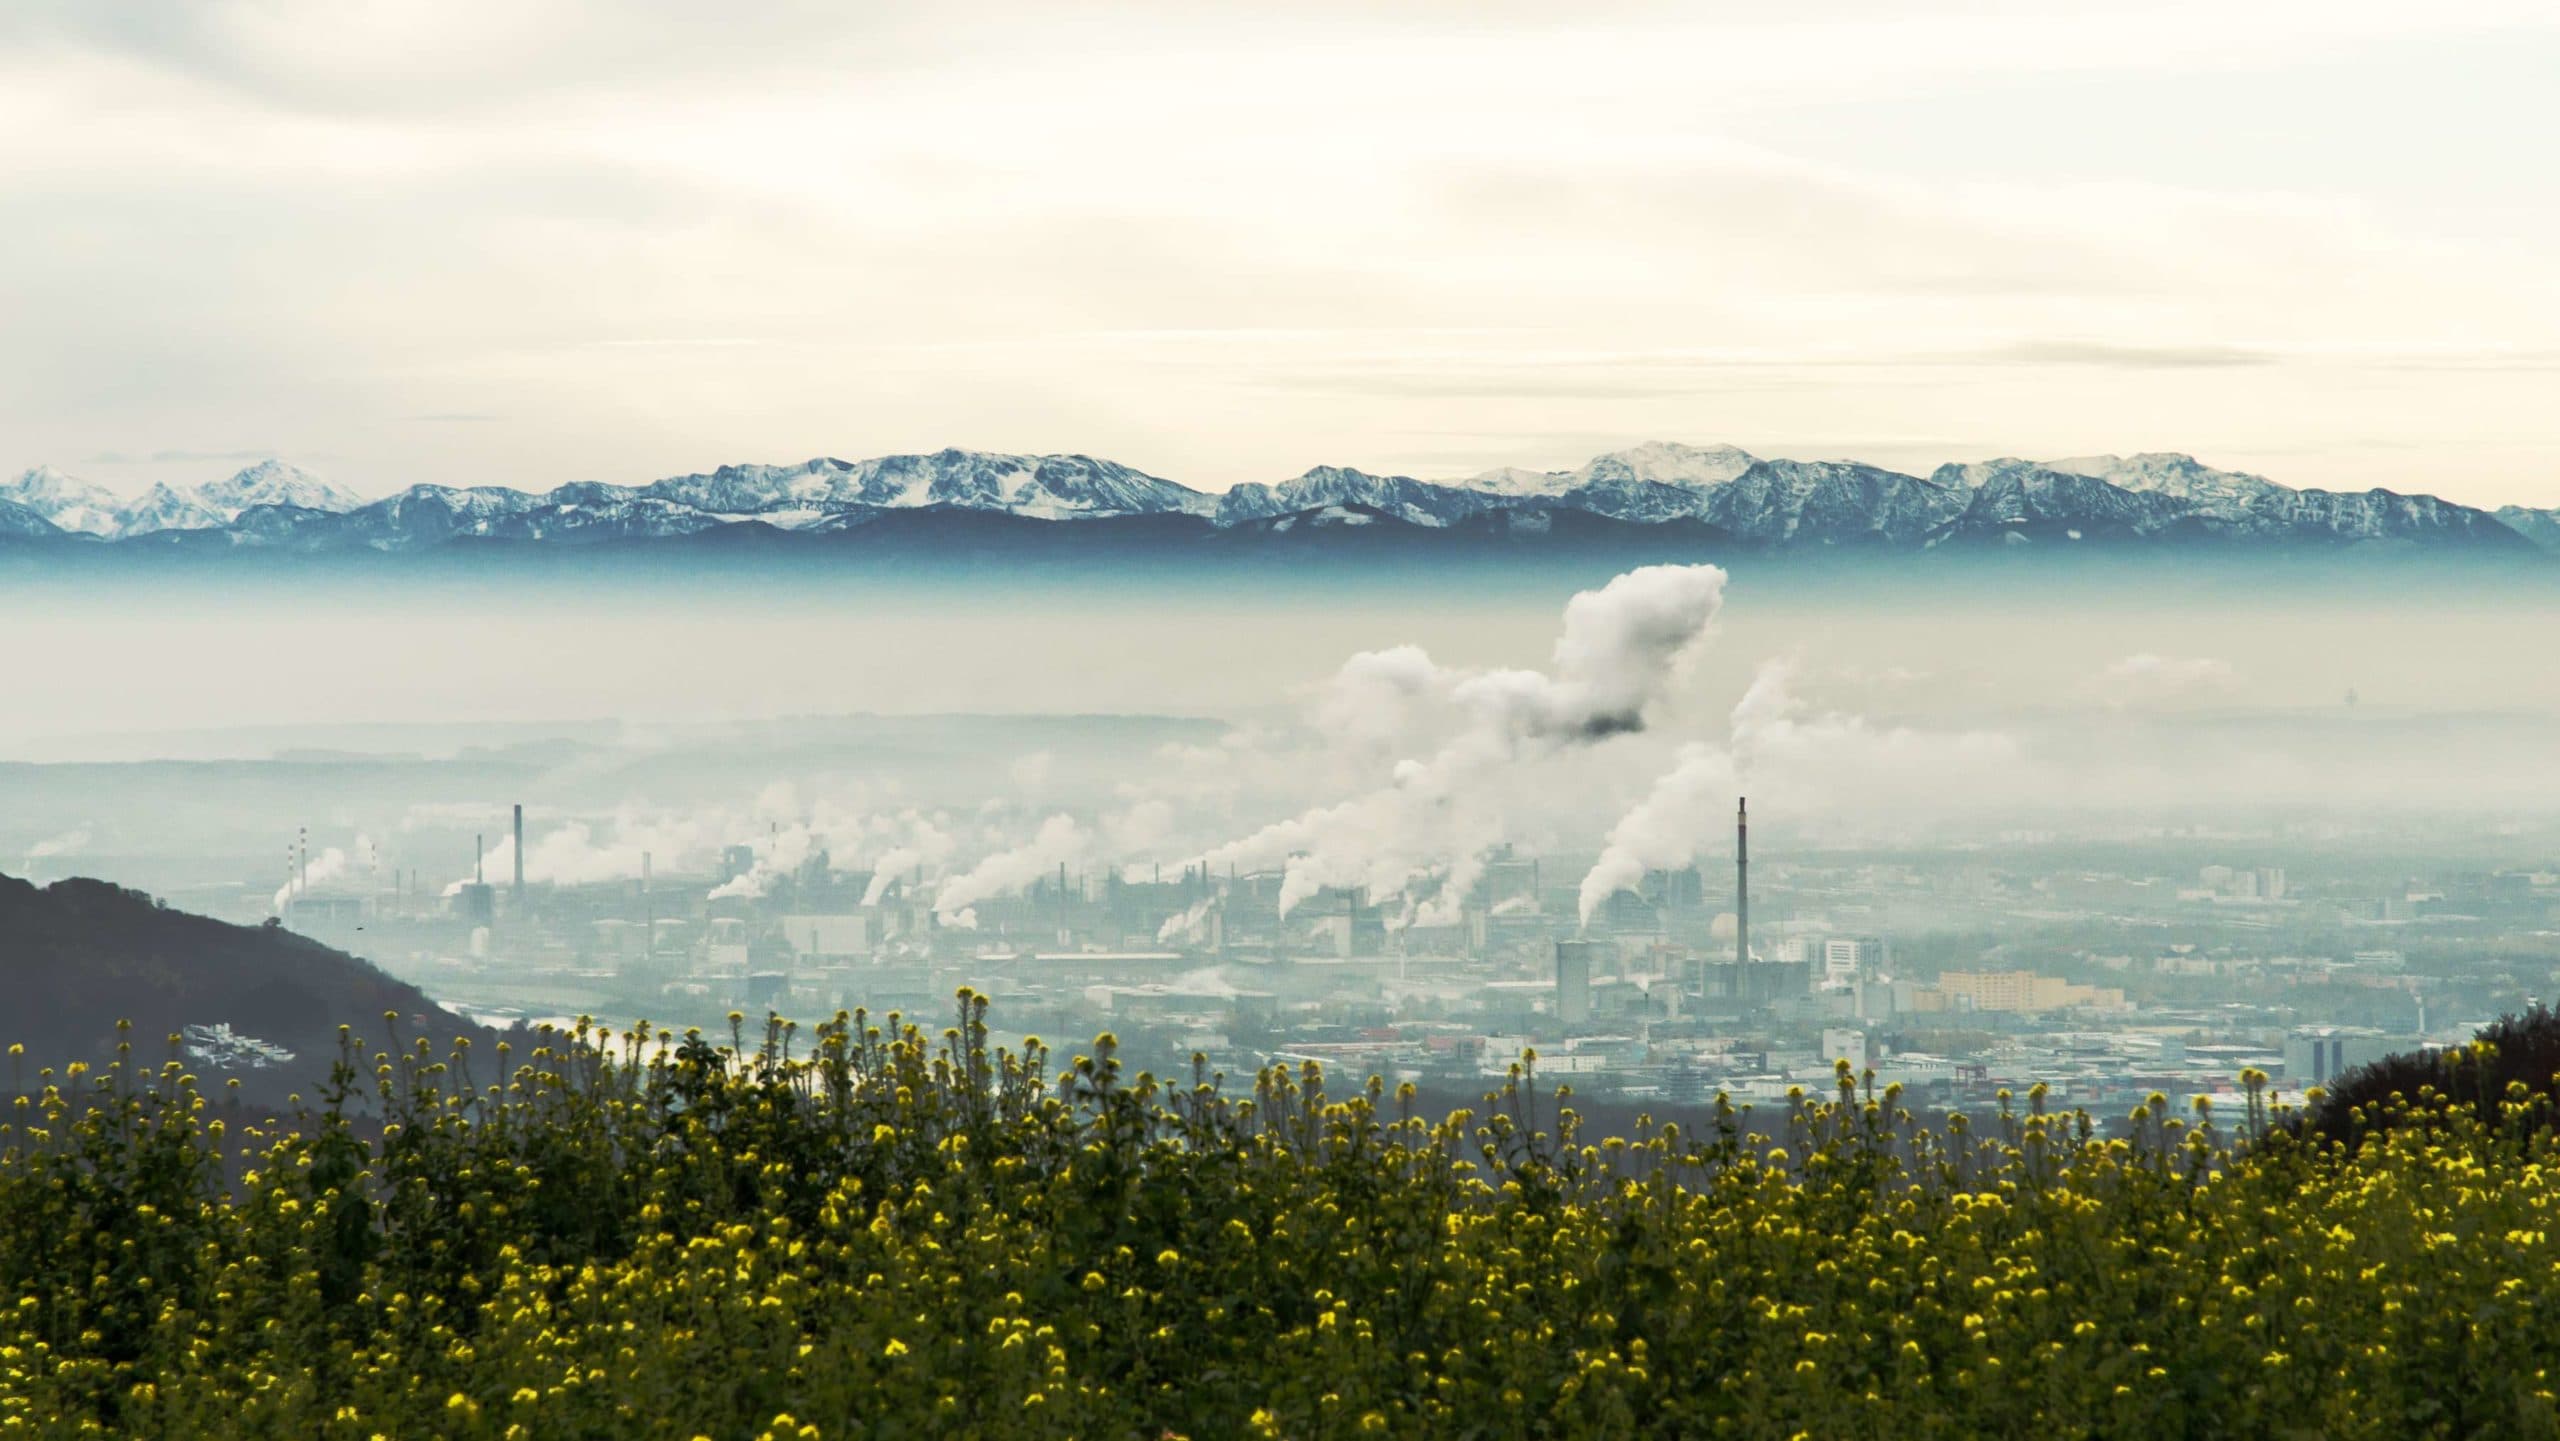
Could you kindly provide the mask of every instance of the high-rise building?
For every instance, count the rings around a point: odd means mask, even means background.
[[[1595,944],[1587,941],[1561,940],[1555,943],[1557,1018],[1565,1026],[1577,1026],[1587,1023],[1590,1015],[1592,960]]]
[[[2344,1073],[2386,1058],[2396,1050],[2394,1043],[2379,1031],[2361,1028],[2313,1027],[2293,1031],[2284,1042],[2285,1082],[2294,1088],[2334,1084]]]
[[[1823,972],[1826,979],[1851,980],[1875,974],[1885,963],[1885,947],[1882,940],[1874,937],[1832,937],[1825,941],[1822,952]]]

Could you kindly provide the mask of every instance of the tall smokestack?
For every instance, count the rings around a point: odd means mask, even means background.
[[[1747,798],[1737,798],[1736,906],[1737,961],[1746,963],[1750,960],[1749,942],[1748,830]]]
[[[485,883],[484,865],[485,857],[485,838],[483,834],[475,833],[475,858],[474,885]]]
[[[644,850],[642,858],[641,892],[644,905],[644,957],[649,960],[654,961],[654,900],[651,888],[652,853]]]
[[[513,878],[513,900],[517,908],[521,909],[524,899],[525,873],[524,812],[521,802],[513,806],[514,871]]]

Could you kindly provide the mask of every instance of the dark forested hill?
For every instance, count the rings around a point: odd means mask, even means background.
[[[0,875],[0,1042],[24,1044],[27,1077],[41,1065],[112,1058],[119,1021],[129,1021],[137,1059],[156,1064],[171,1034],[188,1033],[196,1048],[185,1056],[188,1068],[204,1076],[237,1077],[261,1092],[304,1087],[325,1074],[337,1051],[337,1027],[347,1023],[376,1047],[385,1041],[384,1013],[397,1013],[401,1035],[431,1034],[439,1046],[476,1029],[437,1007],[424,993],[353,957],[277,927],[240,927],[165,907],[148,895],[93,879],[68,879],[42,888]],[[292,1053],[291,1060],[245,1043],[251,1040]]]

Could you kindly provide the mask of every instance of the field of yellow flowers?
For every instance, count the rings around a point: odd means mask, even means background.
[[[1589,1141],[1527,1063],[1480,1113],[1418,1118],[1377,1084],[1336,1095],[1314,1070],[1269,1072],[1234,1094],[1207,1076],[1130,1074],[1106,1037],[1072,1060],[990,1043],[984,1000],[965,993],[945,1031],[852,1018],[722,1037],[578,1031],[516,1056],[350,1038],[330,1084],[285,1122],[249,1125],[171,1064],[23,1077],[0,1146],[0,1434],[186,1437],[1449,1437],[2552,1436],[2560,1366],[2560,1157],[2540,1102],[2519,1087],[2502,1125],[2460,1107],[2343,1142],[2155,1100],[2121,1140],[2027,1098],[1982,1129],[1928,1125],[1856,1077],[1769,1116],[1718,1109],[1705,1128]]]

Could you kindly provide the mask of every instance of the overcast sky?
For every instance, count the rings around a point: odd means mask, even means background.
[[[2301,485],[2422,489],[2477,503],[2560,503],[2560,6],[2541,0],[1738,5],[879,3],[700,4],[698,0],[7,1],[0,27],[0,471],[46,461],[121,489],[211,476],[276,453],[370,492],[426,480],[531,486],[950,445],[1099,453],[1209,489],[1331,462],[1438,477],[1504,464],[1561,465],[1649,437],[1922,467],[1947,459],[2175,448]]]

